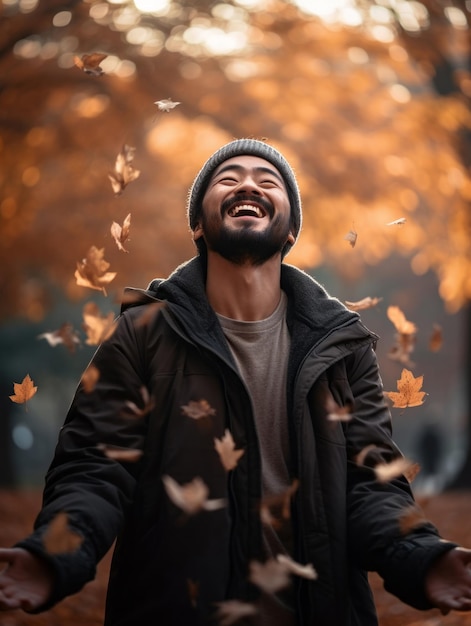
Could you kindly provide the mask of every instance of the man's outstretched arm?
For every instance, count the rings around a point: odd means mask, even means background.
[[[11,548],[7,549],[0,549],[0,564],[6,564],[0,571],[0,610],[22,609],[26,611],[34,611],[46,603],[51,595],[53,584],[53,573],[50,565],[42,558],[22,548]]]
[[[429,568],[425,578],[425,584],[426,594],[431,604],[440,609],[443,615],[452,610],[463,611],[471,611],[471,550],[460,547],[456,547],[438,557]]]

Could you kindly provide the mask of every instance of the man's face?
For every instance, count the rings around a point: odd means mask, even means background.
[[[259,157],[243,155],[231,158],[219,165],[211,178],[203,199],[201,219],[194,232],[195,239],[203,236],[208,250],[214,251],[230,261],[239,264],[249,263],[258,265],[281,252],[287,241],[295,242],[290,229],[290,204],[285,184],[278,170],[269,162]]]

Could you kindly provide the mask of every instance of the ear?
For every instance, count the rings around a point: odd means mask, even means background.
[[[193,231],[193,240],[196,241],[201,238],[204,234],[202,226],[198,223]]]
[[[290,243],[292,246],[295,242],[295,236],[293,235],[291,231],[290,231],[287,239],[287,243]]]

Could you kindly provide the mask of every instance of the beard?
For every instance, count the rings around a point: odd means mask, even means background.
[[[272,218],[268,226],[262,231],[253,230],[249,223],[236,229],[228,228],[218,215],[209,218],[202,213],[202,225],[206,244],[209,250],[217,253],[228,261],[238,265],[251,265],[258,266],[282,251],[287,241],[290,231],[290,216],[278,215]],[[222,216],[226,213],[223,209]]]

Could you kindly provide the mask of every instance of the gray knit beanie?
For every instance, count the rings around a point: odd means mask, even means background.
[[[189,191],[187,206],[187,213],[190,227],[192,232],[197,225],[202,205],[202,201],[211,177],[214,171],[221,163],[235,156],[247,155],[260,157],[273,164],[281,175],[286,186],[291,208],[291,221],[293,228],[293,234],[296,240],[300,230],[302,221],[301,199],[295,175],[290,165],[281,153],[273,147],[261,141],[248,138],[235,140],[221,147],[207,160],[197,175]],[[287,243],[283,251],[283,256],[288,252],[292,245]]]

